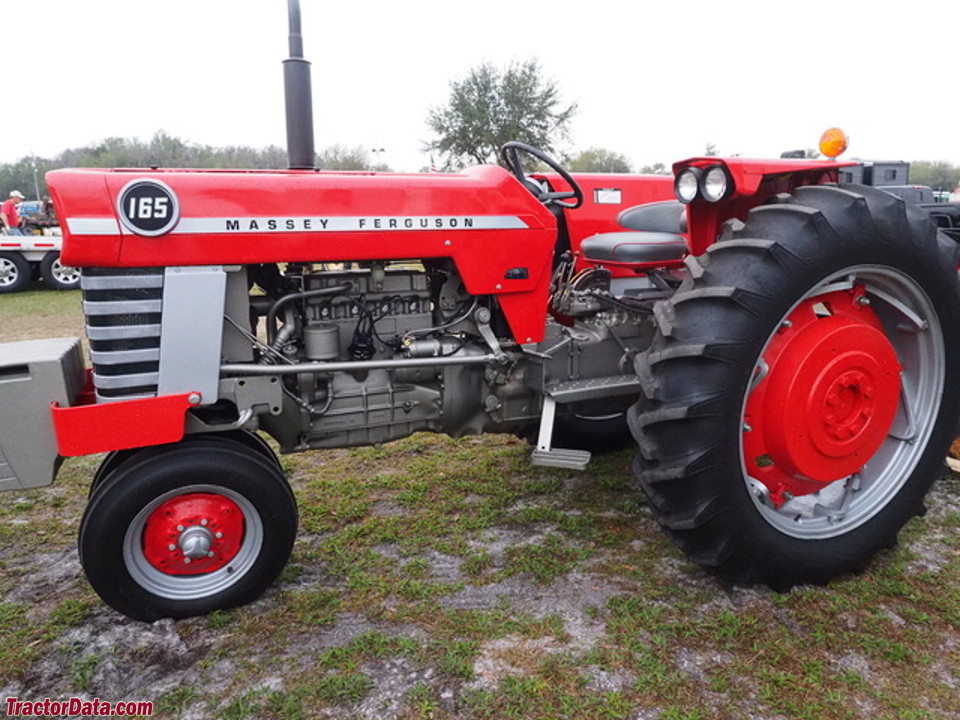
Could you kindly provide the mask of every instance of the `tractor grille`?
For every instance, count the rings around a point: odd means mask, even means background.
[[[98,402],[156,396],[159,377],[162,301],[164,268],[87,268],[82,271],[81,282],[87,336],[89,340],[94,382]]]

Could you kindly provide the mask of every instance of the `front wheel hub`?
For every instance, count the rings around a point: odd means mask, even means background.
[[[191,493],[171,498],[156,508],[147,519],[143,533],[143,555],[151,565],[162,573],[173,575],[194,575],[216,571],[228,565],[238,553],[243,539],[244,529],[243,513],[235,502],[224,496],[210,493]]]
[[[874,311],[868,306],[861,287],[848,291],[837,291],[805,300],[790,315],[771,340],[762,358],[767,372],[750,395],[745,410],[744,452],[753,477],[765,485],[775,506],[794,496],[817,492],[825,486],[858,472],[883,443],[895,419],[900,397],[900,365],[895,351]]]

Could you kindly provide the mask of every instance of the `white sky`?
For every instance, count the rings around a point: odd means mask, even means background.
[[[538,57],[546,74],[558,82],[566,101],[580,104],[566,150],[600,146],[626,154],[637,166],[701,154],[709,142],[723,155],[775,157],[784,149],[815,147],[822,130],[837,124],[852,137],[848,156],[874,159],[943,160],[960,165],[956,83],[960,77],[960,1],[932,0],[921,3],[854,0],[787,2],[752,0],[561,1],[301,0],[305,55],[312,62],[316,149],[336,143],[386,149],[382,159],[397,170],[416,170],[430,162],[421,147],[431,136],[425,122],[428,108],[445,103],[451,82],[486,60],[498,65]],[[191,142],[213,145],[285,146],[281,61],[287,57],[287,0],[1,0],[4,30],[0,59],[7,81],[0,121],[0,163],[31,155],[49,156],[112,136],[150,138],[158,129]]]

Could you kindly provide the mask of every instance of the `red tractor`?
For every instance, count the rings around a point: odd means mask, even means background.
[[[0,345],[0,488],[49,485],[61,457],[108,452],[94,479],[79,535],[80,560],[93,587],[108,604],[134,618],[182,617],[249,602],[273,582],[289,556],[296,532],[297,505],[264,432],[285,452],[381,443],[424,430],[450,434],[515,433],[534,440],[533,463],[584,469],[593,447],[621,440],[627,425],[639,448],[635,472],[659,524],[693,560],[735,583],[763,582],[780,589],[859,570],[923,507],[923,497],[942,466],[958,415],[958,313],[957,246],[939,233],[927,214],[878,189],[837,184],[841,162],[696,158],[674,164],[674,178],[572,175],[533,147],[509,142],[501,166],[479,166],[454,174],[331,173],[314,171],[308,105],[288,134],[293,169],[283,171],[61,170],[46,176],[64,231],[63,261],[80,269],[92,369],[84,372],[78,339]],[[526,173],[524,157],[534,157],[553,171]]]

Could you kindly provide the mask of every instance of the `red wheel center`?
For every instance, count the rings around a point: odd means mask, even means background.
[[[800,303],[763,355],[768,368],[767,375],[751,394],[746,406],[746,421],[752,431],[744,434],[744,452],[750,474],[767,486],[777,505],[791,495],[805,495],[859,471],[885,440],[896,416],[900,393],[900,366],[895,351],[875,313],[860,298],[864,297],[861,290],[836,292]]]
[[[242,510],[230,499],[221,495],[209,493],[191,493],[172,498],[159,506],[148,517],[143,533],[143,550],[145,558],[156,569],[166,574],[177,575],[194,575],[211,572],[225,567],[238,553],[244,536],[244,520]]]

